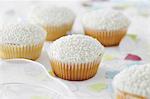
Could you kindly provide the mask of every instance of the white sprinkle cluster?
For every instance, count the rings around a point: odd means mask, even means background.
[[[39,26],[28,23],[16,23],[14,24],[7,24],[7,25],[5,24],[0,26],[0,44],[11,44],[22,45],[37,44],[43,42],[44,42],[44,41],[46,37],[46,32],[40,27]]]
[[[115,77],[113,83],[115,89],[119,89],[119,90],[127,92],[133,94],[142,96],[146,97],[150,97],[150,64],[146,64],[144,65],[134,66],[130,68],[124,70],[117,75]]]
[[[51,7],[45,6],[46,7],[40,6],[35,7],[33,10],[32,10],[30,15],[29,16],[29,20],[34,23],[38,23],[38,24],[43,26],[47,25],[46,26],[48,25],[57,26],[65,24],[72,23],[74,21],[75,17],[75,15],[70,9],[63,7],[49,6]]]
[[[82,17],[82,23],[84,27],[89,29],[104,30],[111,30],[109,31],[113,30],[124,29],[128,28],[128,27],[130,23],[130,22],[127,17],[120,12],[110,9],[106,10],[98,10],[90,12],[86,14]]]
[[[91,62],[100,57],[103,53],[103,49],[104,49],[102,45],[95,39],[91,37],[83,35],[78,34],[76,35],[71,35],[62,37],[59,39],[53,42],[51,46],[50,47],[49,53],[50,59],[55,59],[62,62],[77,63],[84,63]]]

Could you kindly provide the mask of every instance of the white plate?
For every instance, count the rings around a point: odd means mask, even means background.
[[[67,86],[57,79],[54,78],[50,76],[46,69],[45,70],[44,66],[37,62],[31,61],[32,60],[20,59],[12,59],[10,60],[6,60],[1,62],[0,65],[0,99],[61,99],[66,99],[69,97],[70,97],[74,98],[72,94],[67,87]],[[67,96],[66,94],[67,92]]]

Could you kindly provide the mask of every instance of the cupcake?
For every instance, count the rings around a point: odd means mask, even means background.
[[[59,39],[53,42],[48,53],[49,54],[51,66],[53,71],[54,71],[55,75],[61,78],[68,80],[84,80],[88,79],[92,77],[96,74],[98,68],[103,54],[103,46],[95,39],[91,37],[83,35],[78,34],[76,35],[71,35],[62,37]]]
[[[75,15],[70,9],[63,7],[59,7],[53,6],[49,7],[45,6],[47,7],[43,7],[37,6],[39,7],[36,7],[32,10],[30,16],[29,14],[29,19],[31,23],[37,24],[43,27],[47,32],[47,36],[46,40],[51,41],[53,41],[61,37],[66,35],[68,31],[71,31],[73,23],[75,19]]]
[[[113,10],[95,10],[97,11],[93,11],[86,14],[82,17],[82,22],[85,32],[85,34],[93,37],[97,39],[105,46],[114,46],[119,44],[122,38],[126,35],[128,27],[130,23],[127,17],[120,12]]]
[[[116,95],[116,98],[114,99],[150,99],[150,64],[146,64],[144,65],[138,66],[134,66],[130,68],[124,70],[117,75],[115,77],[113,83]]]
[[[35,60],[36,59],[40,56],[41,50],[44,42],[46,38],[46,33],[41,27],[28,23],[14,23],[16,24],[12,24],[2,25],[0,28],[0,58],[4,59],[19,58],[23,58]]]

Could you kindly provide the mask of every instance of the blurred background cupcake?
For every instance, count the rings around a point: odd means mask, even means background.
[[[58,77],[68,80],[85,80],[90,78],[94,76],[96,73],[98,69],[103,53],[104,48],[103,47],[96,39],[94,39],[91,37],[78,34],[76,35],[71,35],[63,37],[53,42],[51,46],[50,45],[50,49],[48,52],[50,60],[51,66],[54,72]]]
[[[82,23],[85,31],[85,34],[93,37],[97,39],[105,46],[111,46],[118,45],[123,37],[126,35],[130,22],[127,17],[120,12],[119,12],[115,10],[109,9],[105,10],[107,9],[103,10],[96,10],[88,13],[84,15],[83,15],[82,19]]]
[[[130,68],[128,68],[124,70],[117,75],[115,77],[113,83],[116,95],[115,99],[149,99],[150,97],[150,71],[149,73],[150,69],[150,64],[147,64],[143,65],[139,65],[139,66],[137,65]]]
[[[0,45],[0,58],[6,59],[15,58],[25,58],[34,60],[38,58],[40,55],[42,48],[44,42],[46,38],[46,32],[40,27],[32,24],[26,23],[16,23],[12,24],[2,25],[0,27]]]
[[[53,41],[67,34],[67,32],[71,31],[75,18],[75,14],[69,9],[64,7],[49,6],[38,6],[34,7],[29,16],[29,20],[33,23],[37,24],[43,27],[47,32],[47,36],[46,40],[51,41]]]

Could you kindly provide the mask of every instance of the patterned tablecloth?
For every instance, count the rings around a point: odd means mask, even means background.
[[[138,65],[147,63],[150,61],[149,56],[150,58],[150,45],[148,44],[146,44],[145,40],[143,41],[140,39],[136,39],[138,38],[134,35],[127,35],[122,41],[119,47],[106,48],[105,51],[105,53],[103,57],[103,61],[101,63],[100,67],[96,76],[88,80],[84,81],[70,81],[60,80],[68,86],[73,93],[79,97],[79,99],[113,99],[114,95],[113,93],[112,82],[114,76],[122,70],[126,68],[130,67],[134,65]],[[46,64],[44,63],[47,63],[48,69],[50,74],[55,77],[57,78],[49,67],[50,67],[49,62],[46,57],[49,57],[43,54],[41,61],[40,58],[38,61],[42,63],[46,66]],[[45,56],[45,61],[46,62],[42,61],[43,58],[44,59]],[[47,44],[49,44],[48,42]],[[46,52],[45,54],[46,55]]]
[[[113,99],[114,95],[113,93],[112,82],[113,77],[122,70],[131,66],[136,65],[144,64],[150,62],[150,38],[149,40],[150,34],[150,16],[149,18],[150,13],[147,11],[145,7],[150,7],[148,6],[144,6],[138,4],[140,3],[135,3],[131,2],[133,3],[123,3],[125,4],[119,3],[93,3],[89,5],[87,3],[82,6],[77,4],[73,4],[72,9],[75,9],[75,12],[80,15],[84,12],[95,9],[102,9],[106,7],[109,7],[117,9],[122,11],[131,19],[132,23],[129,29],[128,34],[121,42],[119,46],[115,47],[113,47],[105,48],[105,53],[99,69],[98,72],[95,77],[85,81],[66,81],[58,78],[53,74],[51,70],[47,53],[48,47],[50,44],[50,42],[46,42],[41,56],[37,61],[44,65],[49,72],[51,76],[55,77],[56,78],[68,86],[71,92],[77,96],[77,99]],[[80,17],[77,17],[77,19],[74,27],[72,32],[70,33],[83,33],[83,31],[80,26],[82,25],[79,22]],[[14,10],[10,10],[5,13],[6,14],[14,14]],[[81,12],[77,12],[80,11],[77,9],[82,9]],[[26,18],[22,17],[22,21]],[[41,98],[36,98],[39,99]]]

